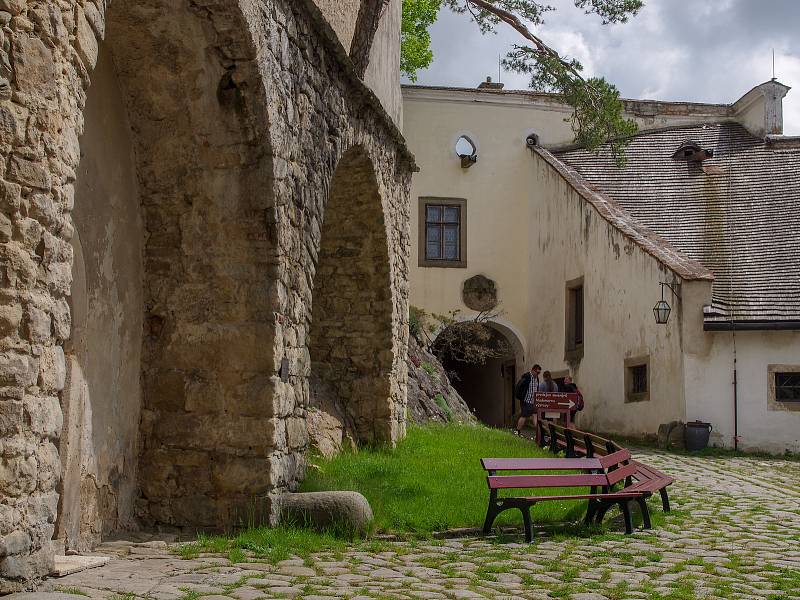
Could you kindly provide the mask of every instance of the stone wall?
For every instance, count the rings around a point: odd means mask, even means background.
[[[364,421],[365,438],[394,442],[404,433],[408,249],[408,192],[413,164],[400,135],[372,92],[354,75],[343,48],[314,4],[287,0],[144,0],[140,2],[0,0],[0,257],[0,520],[0,593],[18,588],[51,569],[62,465],[59,454],[64,408],[70,410],[64,344],[70,336],[73,251],[70,243],[78,226],[82,246],[96,244],[99,233],[71,216],[76,203],[89,201],[80,163],[86,96],[100,52],[110,52],[126,105],[134,153],[140,219],[144,228],[140,318],[143,324],[141,353],[142,413],[139,437],[137,516],[144,524],[180,527],[227,528],[250,516],[271,517],[271,498],[282,489],[294,487],[303,475],[310,370],[309,335],[314,319],[326,320],[312,311],[318,257],[323,253],[334,269],[350,249],[347,238],[325,240],[328,193],[341,158],[354,147],[370,180],[371,218],[365,222],[372,287],[350,289],[354,304],[381,297],[380,310],[362,314],[354,327],[353,346],[376,352],[372,361],[355,360],[336,384],[378,380],[369,398],[346,398],[349,409],[376,421]],[[338,204],[346,212],[354,192],[345,178]],[[119,483],[113,483],[108,502],[119,504]],[[114,515],[119,505],[86,510]],[[86,414],[68,422],[81,428]],[[127,454],[124,461],[135,466],[138,457]]]

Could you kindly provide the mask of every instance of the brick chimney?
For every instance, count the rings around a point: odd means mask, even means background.
[[[763,138],[769,135],[783,135],[783,121],[782,100],[791,88],[773,79],[751,89],[732,105],[733,117],[755,136]]]

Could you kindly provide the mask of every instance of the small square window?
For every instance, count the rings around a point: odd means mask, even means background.
[[[645,358],[643,359],[630,359],[625,361],[625,402],[636,402],[649,401],[650,397],[650,385],[649,360]]]
[[[779,402],[800,402],[800,372],[774,372],[775,382],[775,400]]]
[[[419,265],[425,267],[466,267],[466,201],[459,199],[429,198],[420,198]]]

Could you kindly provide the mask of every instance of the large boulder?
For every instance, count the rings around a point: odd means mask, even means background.
[[[322,492],[289,493],[282,495],[279,500],[281,523],[308,525],[315,529],[321,530],[334,528],[361,534],[368,533],[373,519],[373,512],[366,498],[360,493],[353,491],[326,491]]]
[[[410,335],[408,350],[408,417],[416,423],[441,422],[474,422],[475,418],[466,403],[452,386],[443,367],[436,357],[421,346],[414,337]]]

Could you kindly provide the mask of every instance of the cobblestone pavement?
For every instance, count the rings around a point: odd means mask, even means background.
[[[77,599],[80,592],[93,598],[214,599],[298,598],[313,599],[420,598],[572,598],[577,600],[733,598],[750,599],[800,599],[800,463],[775,459],[699,458],[640,451],[639,455],[647,462],[679,478],[671,489],[675,511],[651,532],[638,531],[632,537],[609,533],[586,539],[572,536],[540,537],[531,545],[520,543],[521,533],[505,541],[476,538],[413,543],[396,542],[374,543],[339,553],[321,553],[306,559],[286,560],[275,565],[253,562],[233,564],[225,557],[206,555],[185,561],[163,543],[135,544],[117,542],[105,545],[97,551],[116,556],[107,566],[45,582],[43,589],[62,593],[18,596]],[[605,531],[618,532],[618,525],[611,525]],[[653,501],[653,513],[661,511]]]

